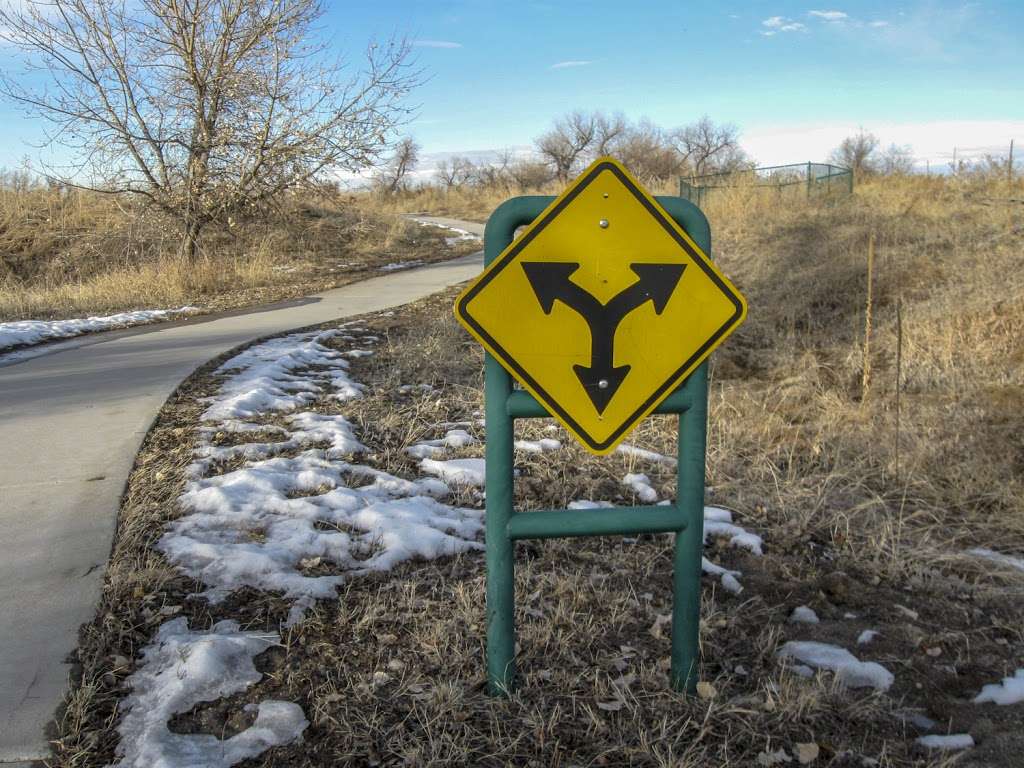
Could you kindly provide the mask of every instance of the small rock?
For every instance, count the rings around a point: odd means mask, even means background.
[[[696,689],[698,697],[704,700],[709,700],[715,698],[717,695],[717,690],[713,684],[705,681],[701,681],[697,683]]]
[[[804,765],[810,764],[816,760],[820,753],[820,749],[817,743],[812,742],[810,743],[798,743],[796,746],[796,753],[799,764]]]
[[[820,588],[829,598],[833,603],[842,604],[846,602],[850,593],[850,579],[846,574],[840,571],[836,571],[824,575],[820,581]]]

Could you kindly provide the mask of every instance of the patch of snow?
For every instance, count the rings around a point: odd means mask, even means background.
[[[127,680],[132,691],[119,708],[124,714],[118,729],[121,739],[117,749],[116,768],[224,768],[258,756],[271,747],[287,744],[299,739],[309,723],[296,703],[270,700],[261,701],[254,724],[232,737],[222,740],[213,735],[173,733],[167,725],[176,714],[188,712],[198,704],[217,700],[245,690],[262,678],[253,663],[253,657],[281,641],[276,634],[241,632],[236,621],[220,621],[209,632],[189,631],[186,618],[177,618],[160,626],[153,643],[144,649],[142,664]]]
[[[794,609],[788,620],[791,623],[799,623],[816,624],[820,623],[819,618],[813,609],[805,605],[801,605]]]
[[[378,268],[381,271],[388,272],[407,269],[424,264],[422,260],[412,260],[405,262],[395,262],[384,265]]]
[[[646,474],[638,473],[628,473],[622,480],[623,484],[630,487],[641,501],[648,504],[655,503],[658,499],[657,493],[650,484],[650,479]]]
[[[790,671],[799,676],[805,678],[814,678],[815,672],[812,667],[802,664],[795,664],[790,667]]]
[[[726,523],[733,523],[732,511],[726,509],[712,506],[705,506],[703,512],[704,521],[706,526],[709,522]]]
[[[426,472],[437,476],[445,481],[460,485],[483,486],[486,478],[485,471],[485,460],[480,458],[453,459],[444,461],[425,458],[418,465]]]
[[[523,440],[517,440],[513,443],[515,448],[526,452],[537,453],[547,452],[557,450],[561,448],[561,442],[552,438],[543,438],[537,441]]]
[[[743,587],[733,574],[726,572],[728,573],[723,573],[720,580],[723,588],[732,593],[737,594],[742,593]]]
[[[926,748],[951,751],[971,748],[975,746],[974,740],[970,734],[952,734],[948,735],[927,735],[916,738],[916,743]]]
[[[707,541],[708,536],[729,536],[731,546],[743,548],[758,556],[763,556],[763,539],[759,536],[750,532],[732,523],[732,513],[728,510],[716,507],[704,507],[704,540]]]
[[[659,463],[674,467],[676,466],[676,459],[672,457],[664,455],[626,443],[621,443],[615,448],[616,452],[635,457],[641,459]]]
[[[187,471],[189,480],[179,500],[185,514],[170,523],[156,547],[185,573],[205,585],[204,597],[217,602],[242,586],[278,591],[295,601],[288,621],[293,624],[316,599],[335,599],[337,586],[352,575],[388,570],[403,561],[482,549],[482,511],[451,507],[437,501],[451,492],[447,485],[434,478],[407,480],[344,458],[365,451],[346,417],[299,409],[325,397],[340,400],[359,396],[363,386],[351,380],[345,355],[324,344],[335,337],[365,345],[375,339],[348,325],[342,330],[290,334],[255,345],[233,357],[217,370],[223,376],[217,392],[207,400],[194,461]],[[215,446],[211,439],[220,432],[281,437],[277,442],[251,442],[230,446]],[[243,465],[228,472],[215,473],[215,461],[243,458]],[[267,416],[284,410],[286,427],[263,424]],[[465,431],[453,430],[447,437],[457,445],[473,439]]]
[[[860,633],[856,641],[858,645],[865,645],[869,643],[880,634],[878,631],[867,629]]]
[[[282,591],[287,598],[332,598],[346,576],[386,570],[415,557],[432,558],[482,548],[476,541],[483,529],[480,511],[448,507],[432,498],[449,492],[446,485],[434,480],[408,481],[369,467],[324,458],[321,451],[311,450],[290,458],[281,457],[255,462],[235,471],[190,481],[179,500],[190,513],[172,522],[157,546],[172,563],[207,586],[204,596],[216,602],[242,586]],[[302,563],[311,559],[327,560],[334,566],[332,575],[306,575]],[[349,477],[368,483],[348,488]]]
[[[1024,558],[1008,555],[985,548],[976,548],[967,550],[967,554],[986,559],[999,565],[1015,569],[1020,571],[1024,571]]]
[[[988,684],[983,687],[981,692],[973,699],[974,703],[982,703],[989,702],[1004,706],[1024,702],[1024,668],[1016,670],[1014,677],[1004,678],[1001,683]]]
[[[872,662],[862,662],[847,650],[837,646],[819,642],[799,641],[789,641],[777,652],[780,658],[795,660],[819,669],[825,669],[834,672],[838,680],[851,687],[871,687],[881,691],[888,690],[894,680],[893,674],[879,664]]]
[[[899,714],[903,720],[908,723],[921,730],[930,730],[936,727],[936,722],[919,712],[911,711],[906,711]]]
[[[397,392],[400,394],[409,394],[407,393],[418,391],[426,393],[431,393],[436,391],[432,384],[421,383],[414,385],[402,385],[398,387]]]
[[[743,575],[739,572],[726,569],[710,561],[706,557],[702,557],[702,572],[709,575],[719,576],[721,584],[726,590],[735,594],[739,594],[742,590],[742,586],[736,577]]]
[[[419,225],[444,229],[455,233],[455,236],[446,238],[446,243],[449,245],[456,242],[470,240],[481,240],[480,236],[463,229],[457,227],[441,224],[437,222],[429,221],[418,219],[414,219]]]
[[[743,546],[757,555],[762,555],[762,538],[750,533],[741,527],[734,524],[732,514],[729,510],[706,505],[703,509],[704,527],[704,542],[706,546],[709,533],[713,535],[730,535],[732,546]],[[723,568],[702,557],[702,571],[707,574],[719,576],[724,589],[738,595],[743,589],[737,577],[742,576],[740,572]]]
[[[31,346],[55,339],[65,339],[89,333],[152,323],[165,320],[175,316],[191,314],[200,311],[195,306],[186,306],[174,309],[143,310],[119,313],[111,315],[51,321],[29,320],[4,322],[0,324],[0,352],[13,348]]]
[[[406,449],[406,453],[415,458],[432,458],[441,454],[448,448],[460,448],[476,443],[476,439],[463,428],[447,430],[444,438],[417,443]]]
[[[349,363],[341,353],[325,345],[327,341],[341,335],[341,330],[295,334],[274,338],[250,347],[221,365],[215,372],[226,376],[216,396],[204,399],[208,407],[201,418],[205,421],[249,420],[260,414],[292,411],[312,403],[330,387],[333,398],[343,400],[361,396],[363,386],[352,381],[348,375]]]
[[[568,509],[589,509],[610,508],[616,506],[610,502],[596,502],[591,500],[583,499],[573,501],[568,504]]]

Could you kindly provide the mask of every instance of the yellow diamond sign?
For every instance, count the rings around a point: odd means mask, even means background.
[[[456,300],[455,315],[473,336],[591,452],[603,455],[613,450],[636,424],[668,396],[746,317],[746,300],[655,199],[613,158],[600,158],[566,189]]]

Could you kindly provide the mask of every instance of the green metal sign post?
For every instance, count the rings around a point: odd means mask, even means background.
[[[513,389],[512,377],[490,353],[485,354],[486,446],[486,567],[487,655],[489,690],[493,695],[507,695],[516,685],[514,607],[514,541],[523,539],[675,532],[670,683],[675,690],[694,693],[697,685],[707,408],[707,362],[702,363],[653,413],[679,415],[676,502],[670,506],[640,506],[598,509],[516,512],[513,503],[513,448],[515,419],[549,417],[548,411],[527,391]],[[491,263],[512,243],[516,229],[533,221],[555,198],[547,196],[520,196],[504,202],[489,219],[485,232],[485,266]],[[688,201],[678,197],[656,197],[659,204],[708,256],[711,252],[710,228],[701,210]]]

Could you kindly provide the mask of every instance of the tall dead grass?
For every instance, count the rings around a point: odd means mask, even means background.
[[[420,227],[384,212],[356,208],[351,198],[337,195],[293,197],[262,216],[210,226],[204,231],[199,258],[193,262],[179,255],[180,233],[175,222],[117,198],[80,191],[28,185],[15,189],[0,182],[0,319],[57,318],[135,309],[193,304],[210,309],[222,309],[308,294],[362,277],[385,263],[407,260],[431,261],[455,256],[470,246],[446,244],[443,231]]]
[[[776,503],[762,505],[766,524],[806,532],[899,570],[909,563],[936,562],[972,544],[1024,550],[1024,442],[1021,431],[1024,408],[1024,348],[1019,331],[1024,324],[1024,278],[1018,269],[1024,240],[1020,191],[997,179],[905,177],[874,180],[858,188],[854,198],[829,202],[792,199],[784,206],[742,190],[711,198],[707,207],[715,235],[715,258],[746,293],[752,310],[747,325],[716,355],[711,444],[715,481],[749,498],[770,495]],[[869,392],[862,390],[869,241],[876,243]]]

